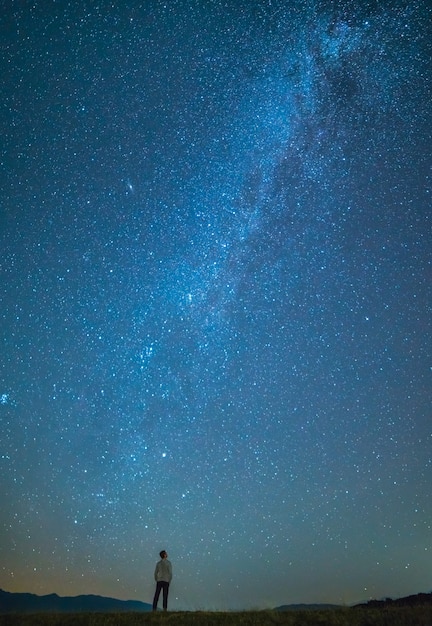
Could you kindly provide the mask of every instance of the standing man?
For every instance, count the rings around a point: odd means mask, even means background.
[[[157,606],[161,590],[163,591],[163,610],[167,612],[169,585],[172,578],[172,567],[171,563],[168,559],[168,553],[163,549],[160,553],[161,560],[156,564],[154,575],[156,583],[156,588],[153,603],[153,611],[157,611]]]

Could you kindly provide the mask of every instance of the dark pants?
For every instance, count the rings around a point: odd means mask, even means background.
[[[168,601],[169,583],[164,581],[157,581],[155,593],[153,601],[153,610],[156,611],[159,598],[161,590],[163,591],[163,609],[166,610],[167,608]]]

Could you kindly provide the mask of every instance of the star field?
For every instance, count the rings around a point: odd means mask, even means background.
[[[130,3],[49,1],[12,4],[3,12],[1,141],[1,261],[0,494],[0,587],[6,590],[73,595],[87,593],[152,601],[154,564],[161,549],[167,549],[174,570],[170,609],[243,609],[304,602],[351,603],[430,590],[432,538],[432,428],[430,394],[432,388],[431,125],[431,10],[427,2],[393,2],[181,1]]]

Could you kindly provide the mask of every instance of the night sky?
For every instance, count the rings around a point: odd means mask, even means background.
[[[88,593],[151,602],[154,588],[153,571],[160,549],[167,549],[175,573],[169,598],[171,609],[248,609],[303,602],[351,603],[432,590],[432,348],[431,109],[432,7],[426,0],[341,3],[286,0],[149,0],[145,2],[25,0],[4,3],[1,19],[1,199],[0,587],[8,591],[69,595]]]

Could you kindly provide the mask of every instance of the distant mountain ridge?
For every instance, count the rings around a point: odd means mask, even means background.
[[[432,592],[430,593],[421,593],[400,598],[395,599],[387,598],[383,600],[370,600],[365,603],[355,605],[355,608],[362,608],[366,607],[381,608],[392,606],[394,607],[399,606],[403,606],[407,607],[425,605],[432,605]]]
[[[400,598],[394,599],[390,598],[386,598],[382,600],[370,600],[364,603],[357,604],[350,607],[354,609],[359,608],[376,608],[397,607],[412,607],[417,606],[432,605],[432,592],[430,593],[421,593]],[[291,611],[314,610],[334,610],[340,608],[345,608],[341,605],[327,604],[291,604],[289,605],[283,605],[274,609],[280,611]]]
[[[0,589],[0,614],[15,613],[80,613],[84,612],[89,613],[95,612],[104,613],[127,612],[147,612],[152,610],[151,604],[135,600],[121,600],[95,595],[81,595],[73,597],[61,597],[54,593],[42,596],[29,593],[18,593],[8,592]],[[383,608],[387,607],[432,605],[432,592],[430,593],[421,593],[396,599],[387,598],[383,600],[373,600],[350,607],[353,609],[369,607],[370,608]],[[273,610],[279,611],[326,610],[333,610],[344,607],[340,605],[328,604],[291,604],[277,607]]]
[[[0,590],[0,613],[39,613],[43,612],[64,613],[97,612],[144,612],[152,610],[151,604],[146,603],[134,600],[127,600],[127,601],[95,595],[81,595],[74,597],[61,597],[56,594],[52,594],[41,596],[28,593],[13,593]]]
[[[306,611],[323,610],[333,610],[343,608],[342,605],[328,604],[292,604],[288,605],[281,605],[273,610],[280,611],[301,611],[308,610]]]

